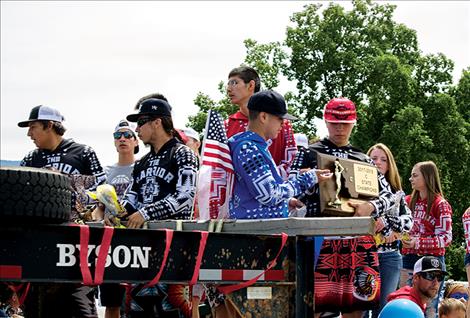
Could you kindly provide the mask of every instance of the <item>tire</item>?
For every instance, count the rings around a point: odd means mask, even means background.
[[[71,186],[69,177],[49,170],[25,167],[0,167],[0,218],[10,220],[16,223],[29,223],[33,222],[44,223],[63,223],[69,220],[71,208]]]

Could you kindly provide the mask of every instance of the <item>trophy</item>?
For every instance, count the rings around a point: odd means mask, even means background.
[[[340,158],[325,154],[317,153],[318,165],[318,169],[328,169],[334,173],[334,177],[319,184],[320,190],[320,208],[322,214],[333,216],[353,216],[355,213],[354,208],[349,205],[348,202],[357,203],[362,203],[377,198],[379,194],[379,188],[377,174],[377,168],[370,164],[353,160]]]

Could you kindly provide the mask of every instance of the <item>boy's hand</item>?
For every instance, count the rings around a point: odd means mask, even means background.
[[[316,169],[315,172],[317,176],[319,184],[320,182],[324,182],[327,180],[332,178],[333,174],[330,170],[326,169]]]

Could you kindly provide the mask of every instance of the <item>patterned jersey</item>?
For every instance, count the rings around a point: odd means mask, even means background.
[[[229,207],[231,218],[240,219],[258,219],[287,217],[288,211],[288,199],[301,193],[312,186],[317,183],[317,178],[314,170],[311,170],[297,177],[284,181],[279,174],[271,155],[267,149],[268,145],[264,139],[259,135],[251,131],[248,131],[238,134],[229,139],[229,144],[236,178],[234,184],[233,192]]]
[[[405,201],[405,193],[400,190],[395,195],[395,203],[390,210],[380,216],[384,225],[384,227],[380,232],[385,238],[392,234],[392,231],[398,233],[409,232],[411,229],[413,224],[411,212],[407,205]],[[399,242],[398,240],[391,243],[385,243],[381,244],[377,247],[379,252],[398,251],[399,247]]]
[[[312,145],[307,149],[303,149],[297,153],[291,168],[290,177],[296,177],[299,173],[300,169],[307,168],[317,168],[317,153],[321,153],[331,155],[339,158],[348,159],[365,162],[373,164],[372,160],[358,149],[350,145],[339,147],[326,138]],[[375,208],[374,217],[379,217],[385,214],[395,203],[395,196],[392,192],[390,186],[383,175],[378,174],[380,193],[379,198],[371,201]],[[319,187],[315,186],[307,191],[299,198],[307,206],[307,217],[313,217],[320,216],[320,206]]]
[[[470,254],[470,206],[464,213],[462,216],[462,221],[464,229],[466,246],[466,253],[469,254]]]
[[[427,213],[427,200],[418,199],[412,212],[413,220],[414,224],[409,234],[412,236],[417,237],[415,249],[403,248],[401,253],[406,254],[428,255],[441,256],[445,255],[445,248],[451,244],[452,240],[452,209],[450,205],[445,199],[440,196],[436,196],[429,213]],[[409,205],[411,200],[411,196],[407,196],[406,201]]]
[[[95,186],[90,187],[90,190],[94,189],[98,185],[106,181],[105,173],[94,151],[91,147],[81,144],[75,142],[71,139],[63,139],[56,149],[51,151],[43,149],[36,149],[32,151],[24,157],[20,164],[22,166],[41,168],[50,167],[61,172],[62,173],[72,175],[87,175],[94,176],[96,180]]]
[[[296,154],[297,149],[291,124],[288,120],[284,120],[281,130],[276,139],[268,141],[269,146],[269,150],[275,163],[278,167],[280,175],[285,179],[287,178],[291,164]],[[228,119],[224,122],[227,135],[227,139],[238,133],[247,131],[248,121],[249,123],[248,117],[239,111],[234,114],[230,115]]]
[[[173,137],[158,150],[157,154],[153,149],[141,159],[135,163],[133,171],[133,178],[130,186],[123,200],[123,205],[128,212],[132,212],[139,211],[146,220],[179,219],[189,219],[192,210],[195,193],[198,165],[198,160],[194,152],[188,147],[180,143]]]

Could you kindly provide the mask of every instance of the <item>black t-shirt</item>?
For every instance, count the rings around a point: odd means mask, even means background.
[[[79,174],[84,175],[92,175],[96,177],[97,183],[101,183],[106,180],[105,173],[94,151],[91,147],[81,144],[75,142],[71,139],[63,139],[56,149],[53,151],[42,149],[36,149],[32,151],[24,157],[20,164],[22,166],[39,168],[50,167],[62,173],[67,174],[75,175]]]
[[[136,162],[132,173],[133,177],[131,185],[124,198],[123,204],[128,212],[134,212],[138,210],[143,215],[146,220],[177,219],[189,219],[192,210],[196,187],[198,164],[198,159],[193,151],[173,138],[163,145],[157,154],[153,149],[146,155]]]
[[[64,174],[78,176],[77,178],[91,178],[86,176],[93,176],[94,178],[82,186],[86,188],[76,187],[80,182],[75,183],[75,178],[72,178],[72,187],[75,189],[72,192],[72,212],[87,204],[93,203],[91,199],[86,193],[86,191],[94,191],[96,187],[106,181],[105,173],[94,151],[91,147],[81,144],[75,142],[71,139],[63,139],[56,149],[53,151],[42,149],[36,149],[32,151],[24,157],[20,164],[22,166],[38,168],[45,168],[50,167]],[[78,215],[72,214],[71,218],[74,219]]]
[[[297,175],[302,168],[317,168],[317,153],[320,153],[334,156],[340,158],[366,162],[373,165],[373,161],[365,154],[360,150],[354,147],[349,144],[340,148],[328,139],[326,138],[312,145],[307,149],[303,149],[297,153],[292,165],[290,175]],[[391,206],[395,204],[394,196],[387,181],[384,176],[379,173],[378,175],[380,192],[379,194],[379,198],[370,202],[375,206],[376,210],[374,214],[381,213],[388,210]],[[307,210],[306,217],[315,217],[320,216],[320,205],[319,188],[317,184],[298,198],[306,204]]]

